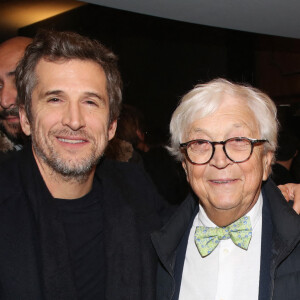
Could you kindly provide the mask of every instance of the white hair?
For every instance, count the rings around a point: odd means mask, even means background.
[[[251,110],[253,112],[260,131],[260,139],[266,139],[270,142],[265,144],[265,150],[275,152],[277,145],[277,135],[278,129],[277,110],[274,103],[266,94],[255,88],[246,85],[236,84],[220,78],[211,81],[205,84],[201,84],[197,85],[182,98],[178,106],[172,116],[170,124],[170,131],[171,137],[169,150],[178,160],[182,161],[184,158],[183,154],[180,149],[180,143],[184,142],[184,137],[187,133],[189,126],[197,119],[203,118],[215,112],[221,104],[222,95],[227,94],[238,98],[245,101],[245,103]]]

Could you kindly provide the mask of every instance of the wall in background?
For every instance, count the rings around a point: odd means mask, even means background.
[[[277,43],[278,48],[274,48],[274,39],[299,45],[299,40],[274,38],[261,35],[185,23],[137,14],[103,7],[95,5],[87,5],[20,29],[19,34],[33,36],[39,28],[49,28],[59,30],[73,30],[97,39],[112,49],[119,57],[119,63],[124,83],[124,102],[134,105],[143,111],[150,126],[150,131],[160,133],[163,137],[167,137],[168,125],[171,115],[181,96],[199,82],[204,82],[217,77],[224,77],[231,80],[250,83],[268,92],[279,103],[291,103],[298,105],[300,97],[300,85],[294,84],[293,88],[286,88],[286,81],[281,81],[280,73],[274,63],[274,53],[278,53],[279,65],[283,60],[285,65],[290,61],[289,46],[280,49],[281,42]],[[300,47],[296,51],[296,59],[300,61]],[[287,91],[293,91],[293,98]]]

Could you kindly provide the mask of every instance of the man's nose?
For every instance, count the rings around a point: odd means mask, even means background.
[[[5,85],[1,88],[0,93],[0,106],[4,109],[8,109],[13,108],[16,104],[17,92],[15,88],[16,87],[5,86]]]
[[[233,162],[226,156],[223,146],[224,145],[218,144],[216,146],[215,144],[215,149],[214,154],[212,158],[209,163],[210,165],[214,166],[219,169],[225,168],[227,166]]]
[[[69,103],[69,104],[65,109],[62,122],[64,126],[68,126],[70,128],[75,131],[85,127],[85,120],[84,115],[80,106],[80,104],[76,103]]]

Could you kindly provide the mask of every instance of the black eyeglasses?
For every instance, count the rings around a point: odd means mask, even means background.
[[[227,158],[236,163],[240,163],[245,161],[249,159],[253,151],[254,146],[258,144],[264,143],[269,141],[265,139],[254,139],[243,137],[234,137],[224,141],[214,142],[206,140],[200,139],[192,140],[185,143],[180,143],[180,148],[185,152],[186,156],[191,163],[199,165],[205,164],[209,162],[212,158],[214,154],[215,150],[215,145],[219,144],[223,145],[223,150]]]

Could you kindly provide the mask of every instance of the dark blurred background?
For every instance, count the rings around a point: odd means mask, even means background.
[[[114,3],[115,8],[119,2],[122,10],[78,1],[36,1],[0,0],[0,42],[16,35],[33,36],[39,28],[47,28],[59,30],[72,30],[99,40],[114,51],[119,56],[119,63],[124,83],[124,102],[135,106],[143,112],[146,118],[147,132],[157,139],[166,140],[168,136],[168,125],[171,115],[181,96],[199,82],[204,82],[217,77],[224,77],[230,80],[249,83],[268,93],[278,106],[281,124],[299,136],[300,100],[300,21],[298,15],[300,4],[296,1],[284,1],[284,7],[276,6],[277,1],[261,0],[265,7],[242,7],[244,15],[238,10],[233,1],[227,1],[226,9],[221,5],[224,1],[213,2],[211,10],[207,6],[201,25],[201,16],[195,19],[195,13],[205,1],[187,1],[196,6],[180,8],[180,13],[170,15],[172,19],[162,17],[182,1],[140,1],[136,12],[126,11],[126,2],[138,3],[135,1],[90,1],[97,3]],[[156,10],[155,16],[141,13],[145,4],[147,14],[152,8],[150,2]],[[223,19],[225,28],[212,26],[214,20],[220,27]]]

